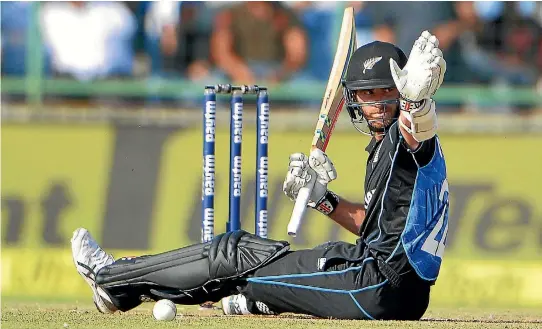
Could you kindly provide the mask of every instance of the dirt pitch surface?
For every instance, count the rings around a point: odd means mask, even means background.
[[[394,321],[355,321],[320,319],[305,316],[289,314],[271,317],[267,316],[223,316],[220,309],[208,310],[201,310],[197,307],[177,306],[178,312],[176,319],[168,322],[156,321],[152,316],[152,309],[153,303],[147,303],[130,312],[105,315],[98,312],[92,304],[45,302],[17,302],[2,300],[1,319],[3,329],[123,329],[150,328],[154,329],[169,328],[198,328],[221,329],[225,328],[246,329],[299,329],[308,328],[312,329],[335,328],[347,329],[378,328],[459,328],[463,329],[476,328],[542,328],[542,310],[520,310],[508,311],[504,310],[450,309],[431,308],[421,321],[406,322]]]

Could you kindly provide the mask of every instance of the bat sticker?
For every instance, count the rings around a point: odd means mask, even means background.
[[[320,140],[325,143],[326,139],[326,136],[322,129],[318,129],[315,131],[315,135],[318,135]]]
[[[328,115],[326,114],[321,114],[320,117],[320,121],[323,121],[327,126],[331,126],[331,120],[330,120]]]

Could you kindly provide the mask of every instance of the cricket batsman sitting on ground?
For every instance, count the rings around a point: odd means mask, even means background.
[[[448,187],[444,157],[436,132],[437,121],[433,96],[441,84],[446,66],[436,37],[426,31],[415,41],[409,60],[400,49],[389,43],[375,42],[362,46],[354,52],[348,66],[344,85],[348,111],[352,121],[359,130],[373,136],[366,149],[369,154],[366,171],[364,204],[351,203],[328,190],[326,185],[336,178],[336,172],[330,159],[320,150],[313,151],[308,156],[298,153],[291,155],[283,192],[294,201],[300,188],[306,185],[313,175],[317,175],[317,183],[312,191],[310,206],[324,213],[359,238],[355,244],[344,242],[331,242],[313,249],[291,251],[287,242],[261,238],[244,231],[236,231],[223,234],[206,243],[197,244],[159,254],[116,260],[99,247],[86,229],[75,230],[72,240],[72,251],[77,270],[92,288],[96,306],[102,312],[128,311],[139,305],[144,298],[169,299],[178,304],[199,304],[209,301],[222,301],[224,314],[277,314],[288,312],[343,319],[382,319],[413,320],[420,319],[428,307],[430,290],[437,278],[443,255],[448,225]]]

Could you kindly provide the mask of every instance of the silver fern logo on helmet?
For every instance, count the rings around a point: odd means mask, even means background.
[[[368,70],[372,69],[376,63],[377,63],[383,58],[381,57],[374,57],[365,61],[363,64],[364,67],[363,74],[365,74],[365,71]]]

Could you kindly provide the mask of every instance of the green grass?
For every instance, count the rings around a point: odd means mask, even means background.
[[[406,322],[392,321],[354,321],[319,319],[306,316],[289,314],[275,317],[253,316],[222,316],[220,309],[200,311],[198,307],[188,306],[178,306],[178,314],[175,320],[168,322],[158,322],[152,316],[152,303],[146,303],[131,312],[106,315],[99,313],[92,304],[87,304],[60,302],[3,301],[1,318],[2,328],[7,329],[99,329],[174,328],[195,328],[202,329],[206,328],[219,329],[225,328],[238,329],[284,329],[288,328],[297,329],[308,328],[312,329],[335,328],[347,329],[378,328],[459,328],[463,329],[474,328],[531,328],[542,327],[542,310],[516,310],[512,311],[483,309],[451,309],[433,308],[429,309],[421,321]]]

